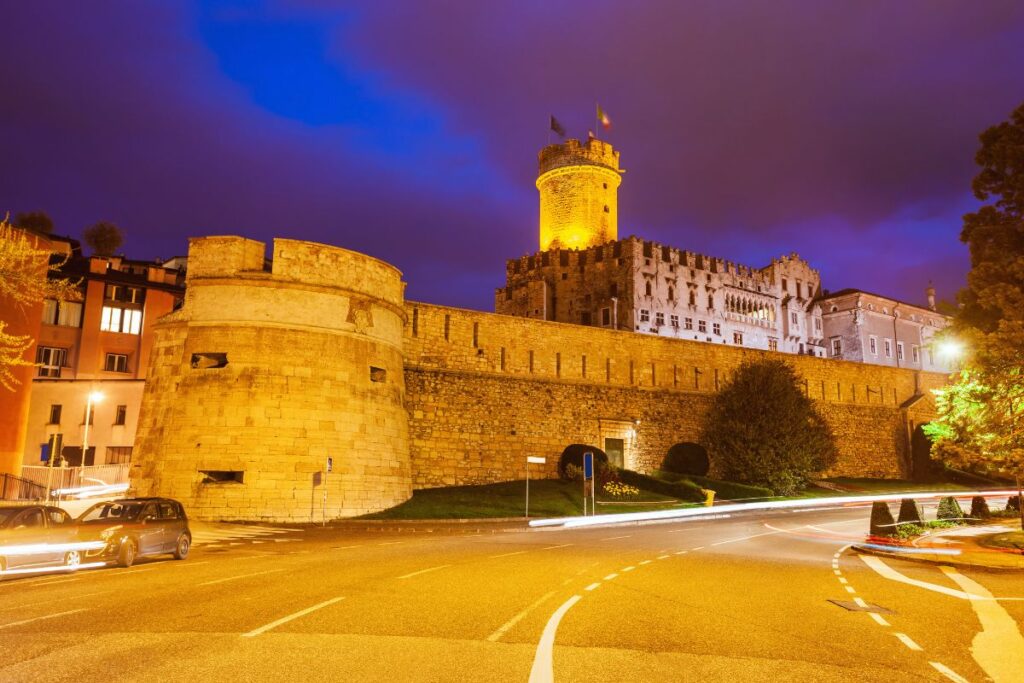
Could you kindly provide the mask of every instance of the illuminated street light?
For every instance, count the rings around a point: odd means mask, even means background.
[[[965,350],[963,344],[956,340],[952,339],[947,339],[939,343],[938,348],[939,354],[944,357],[950,359],[956,359],[962,356]]]
[[[84,430],[83,434],[82,451],[80,471],[80,480],[84,482],[84,468],[86,464],[86,457],[88,449],[88,438],[90,423],[92,419],[93,408],[93,404],[103,401],[104,395],[102,392],[93,390],[88,394],[87,399]]]

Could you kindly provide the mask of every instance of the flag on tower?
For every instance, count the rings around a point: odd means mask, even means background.
[[[560,136],[564,138],[567,134],[565,129],[555,117],[552,114],[550,117],[550,130],[554,132]]]
[[[611,122],[606,112],[605,112],[598,103],[597,108],[597,118],[600,123],[605,130],[610,130],[611,126]]]

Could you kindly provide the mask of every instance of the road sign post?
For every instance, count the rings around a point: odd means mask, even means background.
[[[537,456],[527,456],[526,463],[526,493],[525,516],[529,518],[529,466],[531,463],[536,464],[546,464],[546,458]]]
[[[326,461],[326,466],[323,481],[322,510],[322,526],[326,526],[326,513],[328,494],[328,475],[332,472],[333,466],[333,457],[329,456]]]
[[[593,453],[588,451],[583,454],[583,515],[587,516],[587,506],[588,480],[591,484],[590,491],[592,494],[593,490],[592,482],[594,473],[593,468]],[[591,515],[595,512],[592,495],[591,496]]]

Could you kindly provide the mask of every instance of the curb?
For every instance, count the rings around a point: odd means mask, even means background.
[[[976,563],[962,560],[962,556],[935,556],[929,557],[920,555],[904,554],[884,551],[874,548],[869,548],[859,544],[852,544],[850,548],[858,553],[932,565],[946,565],[969,568],[982,571],[997,573],[1009,571],[1024,572],[1024,562],[1019,566],[1001,566]]]

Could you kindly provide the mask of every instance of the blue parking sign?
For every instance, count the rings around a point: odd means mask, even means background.
[[[593,452],[586,452],[583,454],[584,476],[585,479],[593,479]]]

